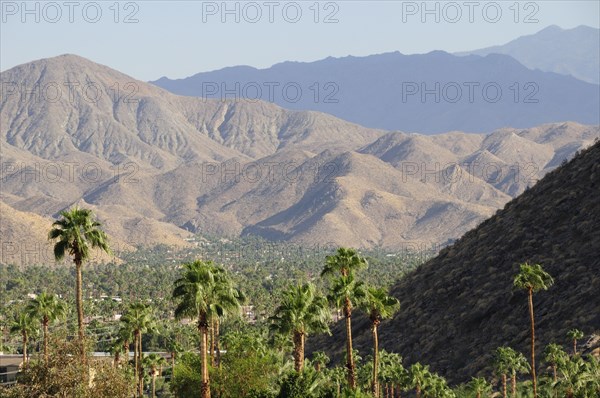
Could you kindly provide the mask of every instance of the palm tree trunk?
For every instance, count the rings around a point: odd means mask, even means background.
[[[573,342],[573,351],[574,355],[577,355],[577,339],[574,339]]]
[[[85,348],[84,343],[84,321],[83,304],[82,281],[82,264],[81,260],[76,253],[74,261],[76,266],[76,303],[78,318],[78,335],[80,346],[82,363],[86,362]]]
[[[379,393],[378,370],[379,361],[378,352],[378,322],[377,320],[372,323],[372,335],[374,348],[373,355],[373,374],[372,389],[374,397],[379,397]]]
[[[138,331],[134,331],[134,379],[136,386],[136,390],[139,381],[138,374],[139,369],[138,364],[138,336],[139,332]]]
[[[49,321],[47,316],[44,316],[43,319],[42,323],[43,327],[43,347],[44,357],[46,368],[48,365],[49,360],[48,355],[48,325]]]
[[[221,367],[221,362],[220,341],[220,322],[218,316],[215,320],[215,339],[216,359],[216,363],[219,368]]]
[[[351,318],[351,304],[350,300],[347,296],[344,301],[344,311],[346,331],[346,352],[347,360],[346,364],[348,375],[347,374],[349,387],[354,390],[356,389],[355,365],[354,363],[352,347],[352,341]]]
[[[138,344],[139,345],[138,350],[138,357],[139,357],[138,361],[139,369],[138,373],[139,381],[138,390],[139,388],[139,396],[143,398],[143,390],[144,382],[143,384],[144,377],[142,369],[143,352],[142,351],[142,334],[140,331],[139,335]]]
[[[552,365],[553,372],[553,376],[554,382],[557,382],[557,365],[558,364],[554,363]]]
[[[27,363],[27,350],[28,338],[27,333],[28,332],[24,331],[22,333],[23,352],[22,359],[23,367],[25,367]]]
[[[502,384],[503,398],[507,398],[507,376],[506,374],[502,374]]]
[[[514,370],[511,377],[511,387],[512,397],[515,398],[516,398],[516,373]]]
[[[417,385],[416,388],[416,398],[420,398],[421,396],[421,389],[419,385]]]
[[[304,333],[297,331],[295,331],[293,335],[294,353],[293,351],[294,361],[294,365],[295,371],[299,373],[302,372],[304,365]]]
[[[394,398],[395,393],[394,389],[394,385],[392,382],[390,385],[390,397]],[[378,397],[378,395],[375,396]]]
[[[155,383],[156,375],[154,370],[153,369],[152,378],[152,398],[154,398],[156,397],[155,390]]]
[[[208,324],[205,315],[201,315],[199,318],[198,328],[201,336],[200,343],[201,344],[200,349],[202,369],[201,370],[201,398],[210,398],[210,386],[208,368],[208,357],[207,353],[208,337]]]
[[[171,368],[172,366],[171,373],[171,380],[173,380],[175,365],[175,357],[176,353],[175,352],[171,352]]]
[[[115,352],[114,363],[114,367],[117,368],[119,363],[120,358],[120,354],[119,351],[117,351]]]
[[[531,324],[531,370],[533,386],[533,397],[537,398],[537,383],[535,363],[535,325],[534,318],[533,295],[533,290],[534,289],[530,288],[528,298],[529,296],[529,308]]]
[[[213,368],[215,365],[215,341],[214,324],[214,320],[211,320],[211,324],[209,330],[209,336],[210,356],[210,364]]]
[[[124,348],[124,353],[126,365],[128,366],[129,362],[129,341],[125,341],[123,346]]]

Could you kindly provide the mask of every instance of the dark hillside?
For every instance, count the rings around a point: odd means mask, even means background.
[[[418,361],[427,364],[453,382],[460,382],[487,369],[491,353],[496,347],[506,344],[529,355],[529,330],[526,294],[512,287],[513,276],[518,272],[518,263],[526,261],[540,263],[555,279],[554,286],[535,295],[537,340],[540,350],[551,341],[569,346],[564,334],[575,326],[588,334],[600,330],[600,143],[596,143],[565,165],[548,174],[534,186],[509,203],[505,207],[420,268],[397,283],[392,289],[393,295],[400,299],[402,308],[395,318],[382,324],[380,331],[381,348],[403,354],[406,365]],[[337,324],[332,337],[320,336],[309,340],[309,350],[327,347],[338,360],[344,343],[341,326]],[[370,336],[368,324],[358,315],[355,319],[356,344],[364,356],[370,352]]]

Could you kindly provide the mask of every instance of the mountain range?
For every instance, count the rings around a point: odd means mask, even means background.
[[[283,62],[266,69],[238,66],[200,73],[181,79],[160,78],[152,83],[179,95],[252,102],[257,98],[274,103],[286,109],[320,111],[363,126],[388,130],[398,130],[430,134],[457,130],[483,134],[503,127],[530,128],[541,124],[568,121],[590,124],[599,124],[600,90],[597,84],[599,70],[598,53],[598,29],[582,27],[571,30],[549,27],[533,35],[520,38],[504,46],[474,51],[469,55],[453,55],[439,50],[425,54],[405,55],[397,52],[361,57],[328,58],[313,62]]]
[[[455,131],[433,136],[366,128],[320,112],[287,110],[265,101],[222,101],[180,96],[72,54],[24,64],[1,73],[0,131],[2,159],[0,228],[4,243],[22,243],[44,238],[43,233],[29,236],[27,225],[49,224],[58,212],[76,203],[94,209],[115,243],[125,250],[138,245],[166,244],[184,246],[193,244],[192,234],[208,233],[227,236],[252,234],[275,240],[293,241],[307,245],[329,243],[348,246],[400,248],[416,244],[439,247],[460,237],[540,178],[600,136],[600,128],[571,122],[552,123],[526,129],[503,128],[486,135]],[[3,244],[3,262],[20,262],[23,256]]]
[[[597,251],[600,246],[600,202],[598,198],[600,183],[600,142],[577,156],[570,162],[549,173],[540,182],[506,205],[483,223],[460,238],[457,242],[441,251],[439,255],[398,281],[391,289],[391,294],[400,300],[401,309],[391,320],[383,321],[379,328],[381,349],[402,354],[405,367],[417,361],[431,365],[432,370],[440,373],[454,383],[467,382],[471,376],[489,377],[492,373],[492,353],[498,347],[506,345],[529,355],[530,345],[529,315],[526,291],[513,288],[513,277],[519,272],[519,262],[540,263],[555,281],[554,287],[534,293],[536,321],[536,351],[541,354],[548,343],[556,343],[569,347],[568,330],[579,328],[588,336],[600,330],[600,258]],[[320,335],[309,338],[307,351],[324,350],[339,362],[344,353],[344,322],[337,322],[332,336]],[[355,346],[364,357],[372,348],[369,320],[358,312],[353,318]],[[544,361],[538,363],[541,374]]]
[[[456,53],[456,55],[467,55],[471,54],[485,56],[492,53],[509,55],[530,69],[534,69],[566,75],[570,75],[580,80],[595,84],[600,84],[600,30],[595,28],[582,25],[571,29],[562,29],[555,25],[551,25],[533,35],[523,36],[503,45],[490,47],[462,53]]]

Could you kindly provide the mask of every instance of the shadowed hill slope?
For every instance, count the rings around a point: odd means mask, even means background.
[[[541,351],[546,344],[555,342],[569,346],[565,333],[574,326],[589,334],[600,329],[600,204],[600,143],[596,143],[567,164],[546,175],[540,182],[509,203],[505,207],[419,269],[401,280],[392,289],[392,294],[401,301],[401,310],[393,319],[382,324],[380,330],[380,348],[401,353],[405,359],[405,365],[419,361],[427,364],[454,382],[466,381],[469,376],[481,373],[488,375],[492,351],[498,346],[507,345],[529,354],[529,325],[526,294],[512,287],[513,277],[518,271],[518,264],[525,261],[540,263],[555,278],[555,285],[549,289],[535,294],[537,348]],[[338,359],[343,348],[343,324],[335,327],[332,337],[321,336],[309,341],[308,351],[325,348]],[[364,317],[357,316],[354,323],[357,346],[365,356],[370,350],[371,343],[368,323]]]

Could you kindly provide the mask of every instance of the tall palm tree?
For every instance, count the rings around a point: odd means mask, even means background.
[[[174,282],[173,298],[180,301],[175,310],[175,318],[180,319],[186,317],[197,318],[197,326],[200,337],[200,350],[202,367],[201,372],[201,398],[210,398],[210,383],[208,371],[208,357],[207,353],[209,320],[215,315],[220,316],[225,312],[224,308],[240,308],[240,295],[238,290],[234,288],[224,269],[213,265],[212,262],[198,260],[183,264],[184,272],[183,276]]]
[[[126,325],[123,329],[124,333],[127,330],[132,331],[134,340],[134,356],[135,378],[138,389],[138,395],[142,397],[143,383],[143,374],[141,370],[142,364],[142,339],[143,333],[155,330],[155,322],[151,307],[143,303],[132,303],[120,320],[122,324]]]
[[[419,363],[414,363],[409,369],[408,376],[410,385],[415,389],[416,398],[420,398],[423,386],[427,383],[427,381],[431,375],[431,373],[429,370],[429,366],[424,366]]]
[[[283,293],[281,304],[276,308],[274,316],[270,317],[271,322],[271,330],[283,335],[291,335],[294,347],[293,352],[295,372],[301,373],[304,368],[304,354],[305,340],[308,334],[315,333],[329,332],[328,322],[330,315],[326,298],[318,294],[317,290],[314,284],[310,283],[296,286],[289,286],[287,290]]]
[[[155,353],[152,353],[145,357],[143,361],[144,369],[147,369],[151,377],[152,389],[151,397],[154,398],[156,397],[156,393],[155,382],[157,376],[160,376],[158,369],[166,364],[166,360],[160,355]]]
[[[22,365],[24,368],[27,364],[27,346],[29,342],[29,338],[37,335],[38,329],[36,326],[36,323],[29,313],[25,312],[21,312],[15,316],[14,320],[10,323],[9,328],[10,334],[20,334],[22,338],[22,343],[23,347],[22,352]]]
[[[547,345],[544,351],[545,355],[545,361],[552,367],[553,373],[553,379],[555,383],[558,377],[557,373],[557,369],[559,365],[563,364],[568,358],[567,354],[566,354],[561,346],[552,342],[551,344]]]
[[[552,277],[544,271],[541,265],[537,264],[531,264],[527,263],[520,264],[520,271],[514,278],[514,286],[518,288],[526,290],[528,293],[528,299],[531,328],[531,371],[533,387],[533,392],[534,398],[537,398],[537,385],[535,361],[535,325],[533,299],[533,293],[542,290],[547,290],[554,282]]]
[[[400,303],[396,298],[388,295],[387,289],[381,288],[370,287],[366,289],[366,294],[364,299],[359,305],[368,316],[371,322],[371,328],[374,348],[373,355],[372,391],[375,397],[379,397],[379,379],[378,375],[379,367],[379,353],[378,330],[380,324],[382,320],[391,318],[400,309]]]
[[[353,353],[352,324],[351,320],[353,307],[353,302],[359,303],[366,297],[366,289],[363,282],[356,281],[353,273],[349,273],[348,275],[339,277],[333,280],[328,300],[338,308],[342,308],[345,320],[346,342],[346,365],[348,382],[349,386],[352,390],[356,390],[356,367]]]
[[[567,336],[572,340],[573,344],[573,355],[577,355],[577,340],[579,340],[583,338],[584,337],[584,333],[582,331],[575,328],[568,331]]]
[[[82,266],[84,262],[90,258],[90,248],[98,248],[107,253],[111,254],[106,233],[100,228],[101,224],[94,220],[93,212],[88,209],[81,209],[75,206],[74,208],[60,212],[61,218],[53,223],[48,235],[48,240],[53,240],[58,239],[54,246],[54,256],[57,261],[62,260],[66,254],[72,255],[76,268],[76,303],[78,319],[78,334],[82,361],[85,362],[85,357],[84,339],[85,335],[84,326],[83,300],[82,285]]]
[[[354,275],[356,271],[367,267],[367,261],[358,254],[356,250],[349,248],[339,247],[334,255],[327,256],[325,266],[321,273],[321,277],[335,277],[339,275],[341,278],[334,283],[334,287],[337,285],[338,290],[346,290],[341,286],[345,284],[349,287],[354,283]],[[337,296],[341,292],[332,292],[334,302],[339,303],[341,298],[343,303],[342,307],[344,312],[346,327],[346,363],[348,382],[351,389],[356,389],[356,379],[352,345],[351,322],[351,313],[352,307],[351,296]],[[339,304],[336,308],[340,308]]]
[[[31,299],[26,308],[26,310],[32,318],[40,319],[43,330],[43,352],[46,365],[48,365],[48,327],[50,323],[66,317],[66,305],[54,295],[47,294],[46,292],[43,292],[35,298]]]

